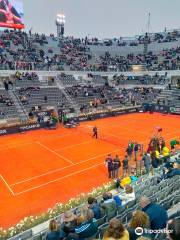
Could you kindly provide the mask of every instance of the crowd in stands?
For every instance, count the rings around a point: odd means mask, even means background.
[[[76,102],[80,98],[84,98],[84,102],[80,107],[81,112],[84,112],[90,109],[96,109],[99,107],[105,106],[111,102],[115,100],[117,101],[114,103],[121,105],[125,105],[129,103],[135,106],[142,103],[144,101],[151,101],[157,97],[157,96],[161,91],[162,90],[157,90],[153,88],[143,87],[137,87],[130,89],[121,88],[117,89],[108,85],[96,86],[93,85],[85,86],[76,85],[71,87],[66,88],[66,92],[72,97],[73,97]]]
[[[131,47],[137,46],[144,43],[147,39],[148,44],[153,43],[157,43],[172,42],[177,41],[180,36],[180,32],[177,30],[175,30],[170,32],[156,33],[147,35],[147,33],[143,35],[138,36],[133,40],[127,40],[121,37],[119,39],[115,38],[111,40],[112,39],[108,39],[103,41],[98,40],[98,38],[95,38],[89,39],[86,37],[84,41],[86,42],[84,43],[88,45],[103,46],[113,46],[113,45],[125,47],[123,46],[133,46]]]
[[[132,71],[133,69],[133,65],[140,65],[144,66],[146,70],[151,71],[174,70],[178,70],[180,66],[180,47],[169,49],[158,53],[150,52],[146,54],[127,54],[127,56],[121,56],[119,55],[115,56],[111,56],[111,52],[106,52],[104,56],[100,56],[100,61],[99,65],[95,67],[97,71],[108,71],[113,68],[114,71],[119,71],[123,72],[128,71]]]
[[[153,85],[163,85],[167,83],[167,73],[164,75],[160,75],[157,73],[153,76],[151,76],[147,74],[142,75],[138,76],[126,76],[122,74],[120,75],[114,75],[113,77],[113,81],[112,81],[115,86],[117,86],[121,84],[127,84],[129,83],[134,84]]]
[[[66,37],[59,42],[53,35],[49,36],[27,33],[20,31],[4,30],[0,35],[0,65],[2,69],[8,69],[12,70],[16,69],[27,70],[75,70],[107,71],[113,67],[115,71],[132,71],[132,65],[144,65],[147,70],[174,70],[179,69],[180,57],[179,58],[180,47],[170,48],[157,53],[149,52],[146,54],[137,54],[137,55],[128,53],[127,56],[111,56],[111,52],[106,52],[105,56],[99,56],[98,63],[92,57],[93,55],[90,49],[89,45],[98,45],[111,46],[115,42],[112,40],[100,41],[96,38],[90,39],[87,38],[83,39],[71,37]],[[149,38],[149,43],[154,42],[158,43],[165,42],[171,42],[176,41],[179,37],[179,31],[173,31],[175,32],[163,33],[165,34],[158,33]],[[129,46],[136,46],[144,43],[144,36],[139,36],[136,41],[130,41]],[[117,39],[117,46],[126,46],[128,43],[121,39]]]
[[[87,54],[87,50],[85,44],[81,44],[81,40],[69,37],[65,39],[61,43],[59,47],[59,53],[57,54],[53,52],[51,45],[49,45],[47,38],[44,34],[40,35],[36,33],[32,35],[31,33],[28,34],[24,32],[20,31],[12,31],[6,30],[0,34],[0,63],[2,69],[6,69],[15,70],[13,69],[28,70],[38,69],[41,70],[63,70],[63,65],[65,64],[71,68],[75,65],[77,69],[79,64],[82,68],[87,65],[87,60],[91,56]],[[49,37],[52,41],[57,42],[57,39],[52,35]],[[44,49],[45,45],[48,48],[47,53]]]
[[[0,103],[1,103],[7,106],[12,106],[13,104],[12,100],[7,96],[6,96],[2,94],[1,96],[0,94]]]

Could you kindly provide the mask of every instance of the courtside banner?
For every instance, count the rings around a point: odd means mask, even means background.
[[[23,17],[24,15],[23,4],[23,0],[0,0],[0,27],[4,27],[18,29],[23,29],[24,27],[24,21]]]
[[[33,123],[35,124],[30,124],[18,126],[14,126],[0,129],[0,136],[3,135],[18,133],[26,132],[27,131],[40,129],[46,127],[47,124],[45,123]]]
[[[138,106],[137,108],[123,109],[109,111],[101,113],[97,113],[87,114],[82,115],[77,118],[80,122],[85,121],[98,119],[103,118],[117,116],[123,114],[125,114],[137,112],[141,109]]]

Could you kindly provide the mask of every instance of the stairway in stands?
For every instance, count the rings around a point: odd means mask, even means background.
[[[55,81],[57,86],[63,94],[67,100],[69,104],[70,107],[74,109],[74,110],[77,115],[80,111],[79,105],[74,101],[70,95],[71,94],[69,94],[65,91],[65,87],[59,79],[56,79]]]
[[[15,105],[17,110],[18,116],[22,122],[27,121],[28,119],[28,114],[26,110],[16,94],[14,90],[10,90],[8,91],[9,95],[13,101]]]

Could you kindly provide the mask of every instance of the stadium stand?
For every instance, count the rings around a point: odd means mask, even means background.
[[[133,65],[142,65],[143,69],[156,71],[167,70],[175,70],[179,69],[179,44],[180,40],[178,31],[170,32],[172,33],[155,34],[149,42],[148,48],[149,50],[148,54],[143,54],[143,37],[139,36],[139,40],[127,43],[121,47],[120,40],[113,42],[113,40],[108,40],[108,42],[101,43],[97,40],[90,41],[87,39],[77,39],[70,37],[65,38],[59,42],[53,35],[49,36],[35,34],[31,36],[24,32],[4,30],[0,35],[0,57],[1,69],[22,70],[66,70],[80,71],[84,70],[97,71],[108,71],[112,69],[115,71],[130,71],[133,69]]]
[[[29,121],[31,114],[35,108],[46,110],[52,107],[58,111],[71,112],[81,114],[95,113],[99,111],[109,111],[117,108],[140,107],[143,112],[151,108],[145,109],[144,105],[155,105],[154,110],[173,113],[179,113],[180,103],[180,90],[177,86],[177,82],[173,82],[172,70],[178,78],[180,67],[180,31],[151,34],[148,40],[148,53],[144,54],[144,36],[139,36],[133,40],[117,39],[99,40],[95,38],[91,39],[78,39],[71,37],[66,37],[60,41],[55,37],[36,34],[30,35],[24,32],[4,30],[0,34],[0,69],[8,75],[2,76],[0,80],[0,120],[6,120]],[[73,229],[76,234],[68,237],[70,230],[64,223],[64,213],[56,218],[52,230],[48,230],[49,221],[41,225],[14,236],[9,240],[24,240],[29,239],[34,240],[47,239],[51,232],[61,233],[60,239],[93,239],[103,239],[111,220],[115,218],[122,223],[127,231],[135,210],[141,210],[140,201],[142,196],[148,197],[152,203],[158,203],[168,214],[168,219],[179,219],[180,192],[179,187],[179,175],[168,178],[163,171],[163,165],[152,175],[144,175],[138,178],[137,182],[131,185],[135,194],[135,199],[126,203],[122,206],[115,206],[114,196],[123,196],[125,190],[120,188],[112,191],[112,196],[105,200],[114,202],[115,208],[108,212],[102,208],[102,195],[93,202],[89,212],[90,204],[73,209],[71,213],[76,217],[82,216],[78,219],[80,227],[75,224]],[[166,234],[159,234],[151,235],[151,239],[167,240]],[[170,158],[175,161],[179,161],[179,152]],[[100,215],[98,219],[93,218],[92,210],[94,214],[100,211]],[[83,233],[84,228],[89,228],[89,232]]]

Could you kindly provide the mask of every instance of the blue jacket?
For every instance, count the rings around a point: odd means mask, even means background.
[[[116,203],[117,208],[118,207],[122,206],[122,201],[118,195],[116,195],[113,197]]]
[[[173,169],[166,174],[164,176],[165,179],[170,178],[176,175],[180,175],[180,169]]]
[[[151,229],[154,230],[162,229],[166,227],[166,225],[168,218],[167,212],[163,207],[158,204],[150,203],[150,204],[146,206],[146,207],[142,209],[149,217],[151,226]]]
[[[95,203],[91,205],[90,208],[93,212],[94,214],[94,218],[97,219],[101,218],[101,211],[100,207],[98,203]]]

